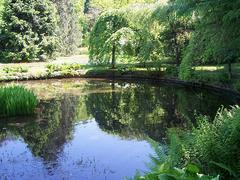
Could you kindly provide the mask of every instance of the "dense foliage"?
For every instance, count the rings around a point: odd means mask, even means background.
[[[21,115],[29,115],[33,114],[38,103],[37,97],[35,96],[33,92],[28,90],[21,86],[9,86],[5,87],[1,87],[0,90],[0,117],[18,116]]]
[[[78,0],[50,0],[55,3],[53,4],[56,6],[58,19],[58,29],[57,34],[59,37],[59,47],[58,51],[60,52],[60,55],[69,55],[74,54],[81,43],[81,38],[82,34],[80,25],[79,20],[78,13],[80,14],[80,12],[78,12],[78,9],[76,6],[77,2],[76,1]]]
[[[3,23],[1,28],[0,37],[0,50],[1,48],[0,56],[0,60],[5,62],[14,61],[25,61],[34,60],[45,57],[52,57],[56,48],[57,41],[55,32],[56,28],[56,16],[54,8],[52,4],[47,0],[23,0],[19,1],[11,0],[6,2],[5,7],[3,15]]]
[[[168,3],[154,2],[147,2],[147,4],[136,3],[134,4],[125,4],[125,6],[120,6],[121,16],[128,21],[128,32],[130,32],[130,39],[129,33],[125,33],[123,39],[128,42],[127,48],[119,48],[117,56],[119,62],[126,58],[132,62],[139,63],[143,63],[144,67],[147,61],[154,62],[155,66],[162,66],[162,64],[175,64],[172,68],[176,72],[180,71],[178,76],[182,79],[193,79],[194,66],[210,64],[229,64],[226,68],[230,80],[233,76],[231,63],[239,62],[239,44],[240,30],[238,22],[239,16],[239,3],[237,0],[229,2],[225,0],[213,1],[196,2],[192,0],[169,0]],[[101,51],[102,55],[97,58],[99,64],[101,57],[105,57],[104,63],[110,62],[109,51]],[[103,49],[101,43],[98,44],[90,38],[90,51],[93,46]],[[91,36],[94,37],[101,33],[93,30]],[[114,36],[115,32],[109,32],[108,37]],[[93,56],[91,56],[92,62],[96,62]],[[97,19],[95,25],[97,25],[100,19]]]
[[[198,118],[198,127],[193,129],[194,130],[188,133],[174,131],[170,132],[171,136],[170,154],[170,158],[173,165],[182,166],[187,163],[192,163],[196,164],[201,168],[203,172],[213,174],[218,174],[227,179],[232,178],[238,179],[240,175],[239,168],[239,161],[240,154],[239,148],[240,144],[239,137],[239,132],[240,125],[239,121],[240,117],[240,107],[233,107],[231,110],[221,109],[218,113],[213,122],[212,123],[208,117],[202,116]]]
[[[198,118],[198,126],[189,132],[182,132],[176,129],[169,129],[169,146],[167,147],[161,143],[160,147],[155,141],[151,141],[156,153],[150,157],[153,159],[150,167],[152,171],[142,176],[138,173],[135,177],[135,179],[187,179],[219,179],[219,177],[226,179],[239,179],[240,174],[239,169],[239,160],[240,154],[239,148],[240,144],[239,137],[239,132],[240,125],[239,121],[240,117],[240,109],[237,105],[230,110],[224,109],[220,109],[213,122],[207,117],[202,116]],[[199,172],[203,172],[214,176],[208,176],[200,175]]]
[[[91,41],[89,52],[90,50],[90,58],[91,58],[93,62],[109,63],[111,58],[112,67],[114,68],[115,66],[117,47],[118,49],[117,43],[119,43],[119,38],[117,37],[120,31],[128,26],[128,23],[126,19],[122,16],[120,11],[116,10],[112,11],[109,11],[105,13],[102,14],[98,19],[91,33],[90,38],[90,43]]]

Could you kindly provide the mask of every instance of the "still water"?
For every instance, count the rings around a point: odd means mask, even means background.
[[[239,103],[238,99],[227,95],[205,91],[199,91],[171,85],[166,85],[153,82],[130,82],[94,80],[70,79],[66,80],[54,80],[21,82],[21,84],[28,88],[33,90],[40,100],[40,103],[34,116],[30,117],[20,117],[8,119],[0,119],[0,179],[87,179],[91,180],[98,179],[110,179],[116,180],[134,176],[137,170],[143,172],[148,170],[147,164],[151,163],[149,155],[154,153],[149,142],[149,138],[164,144],[166,139],[166,132],[168,128],[188,128],[194,125],[194,116],[200,114],[207,115],[213,118],[219,108],[223,105],[226,107]]]

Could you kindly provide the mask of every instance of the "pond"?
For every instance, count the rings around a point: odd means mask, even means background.
[[[69,79],[67,80],[50,80],[21,82],[22,85],[33,90],[40,100],[40,103],[34,116],[30,117],[21,117],[5,119],[0,119],[0,179],[88,179],[112,179],[116,180],[134,176],[137,170],[143,172],[148,170],[147,164],[151,162],[149,154],[155,154],[148,140],[151,139],[164,144],[166,140],[166,132],[168,128],[187,128],[191,127],[195,124],[194,117],[199,114],[207,115],[213,118],[221,105],[228,107],[231,105],[238,104],[239,100],[226,94],[216,93],[203,90],[199,91],[194,89],[185,88],[180,86],[161,84],[157,82],[136,82],[96,80]]]

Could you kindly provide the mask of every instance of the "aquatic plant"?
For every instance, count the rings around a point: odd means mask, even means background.
[[[10,86],[0,87],[0,116],[2,117],[6,117],[22,115],[29,115],[33,114],[38,103],[37,97],[35,95],[32,91],[28,90],[22,86],[14,85],[8,85]]]

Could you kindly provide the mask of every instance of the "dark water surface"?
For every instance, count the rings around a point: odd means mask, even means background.
[[[227,107],[240,103],[237,99],[228,95],[214,93],[206,91],[198,91],[171,85],[165,85],[154,82],[119,82],[92,80],[70,79],[68,80],[53,80],[43,81],[21,82],[21,84],[34,91],[40,100],[40,104],[34,117],[22,117],[7,119],[0,119],[0,179],[91,179],[110,179],[116,180],[134,176],[136,170],[145,171],[149,170],[145,164],[150,162],[149,154],[154,153],[148,141],[149,138],[159,142],[164,143],[167,128],[175,127],[188,128],[194,125],[194,114],[202,114],[207,115],[213,118],[221,104]]]

